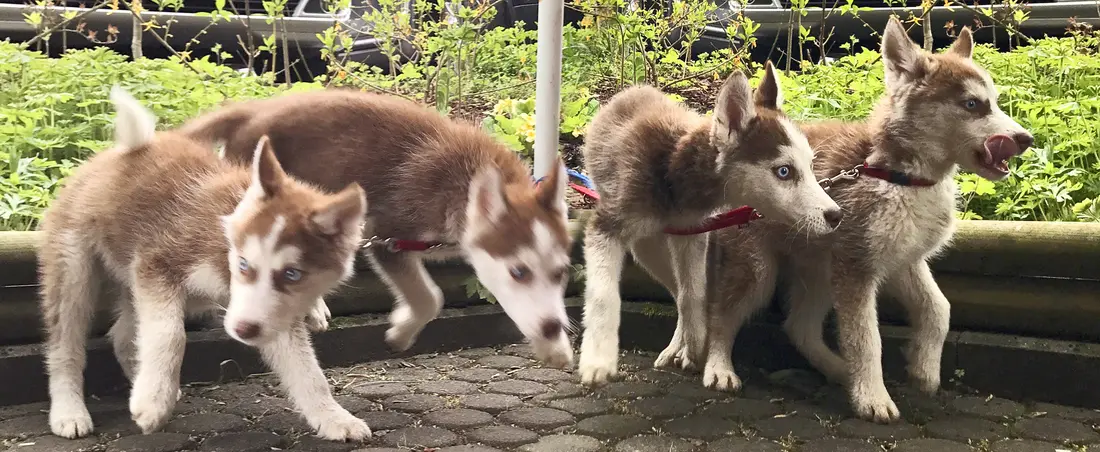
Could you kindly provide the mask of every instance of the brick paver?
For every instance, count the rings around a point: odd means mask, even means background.
[[[1100,450],[1100,411],[945,391],[933,398],[901,385],[889,386],[905,420],[886,426],[853,419],[843,391],[810,371],[792,369],[769,373],[751,369],[744,371],[745,386],[737,396],[703,388],[697,373],[652,368],[653,353],[625,352],[621,358],[620,380],[597,390],[582,389],[573,373],[539,367],[525,345],[510,345],[363,363],[350,367],[325,370],[342,405],[369,423],[375,436],[364,443],[341,444],[318,440],[285,398],[271,375],[254,376],[243,382],[187,386],[173,418],[162,432],[142,436],[130,419],[124,396],[89,397],[88,404],[96,425],[96,433],[87,439],[67,440],[49,435],[45,403],[0,408],[0,451],[45,452],[305,451],[562,452],[833,452],[1032,452]]]

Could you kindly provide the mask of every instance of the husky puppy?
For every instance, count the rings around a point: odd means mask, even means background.
[[[811,169],[812,151],[803,133],[781,112],[781,91],[775,70],[769,62],[755,95],[745,75],[736,71],[726,80],[718,94],[713,117],[709,119],[674,102],[654,87],[634,86],[614,96],[597,114],[588,130],[584,154],[587,172],[596,182],[600,200],[585,233],[586,286],[583,336],[579,369],[584,385],[601,385],[616,375],[621,302],[619,286],[626,251],[675,296],[679,314],[677,333],[655,364],[661,367],[676,362],[686,369],[705,359],[706,317],[706,265],[708,234],[666,235],[664,229],[696,226],[720,209],[749,204],[769,219],[797,225],[809,234],[827,234],[841,221],[841,211],[818,184]]]
[[[372,201],[366,224],[372,235],[430,248],[451,243],[473,268],[480,281],[491,291],[531,344],[539,359],[554,367],[572,367],[573,355],[566,329],[568,322],[563,299],[568,277],[572,239],[567,229],[566,176],[560,164],[537,187],[520,158],[475,125],[452,121],[435,111],[396,97],[350,90],[331,90],[282,95],[271,99],[234,103],[199,117],[180,127],[183,134],[225,143],[224,158],[237,162],[248,160],[251,146],[260,135],[270,136],[279,160],[290,174],[330,189],[358,181]],[[445,248],[426,253],[413,251],[395,252],[383,245],[368,248],[371,264],[397,298],[385,340],[399,352],[411,347],[425,325],[437,316],[444,302],[442,293],[424,267],[424,259],[456,257]]]
[[[284,174],[265,136],[253,143],[252,169],[220,160],[206,145],[174,132],[154,132],[155,117],[128,94],[116,86],[110,95],[117,111],[114,146],[89,159],[70,178],[44,216],[42,230],[46,236],[40,253],[41,307],[47,336],[46,357],[51,403],[49,418],[52,433],[69,439],[91,434],[94,425],[84,402],[83,385],[87,337],[93,314],[100,303],[112,303],[119,315],[108,334],[121,367],[132,384],[129,407],[134,421],[145,434],[159,430],[169,419],[179,396],[179,375],[186,345],[185,316],[224,310],[224,330],[237,341],[257,347],[287,389],[289,396],[320,437],[332,440],[358,440],[371,436],[369,427],[336,403],[316,358],[303,319],[320,298],[351,275],[366,203],[362,189],[351,183],[335,194],[322,192]],[[122,288],[116,299],[107,299],[100,283],[107,280]]]
[[[940,387],[940,359],[949,324],[950,305],[933,278],[927,261],[947,246],[955,228],[955,174],[958,166],[994,181],[1008,176],[1007,160],[1024,152],[1033,142],[1033,136],[997,107],[997,91],[989,74],[971,59],[973,42],[969,28],[964,28],[948,51],[933,55],[919,49],[896,18],[889,20],[880,48],[885,66],[886,92],[868,120],[854,123],[823,122],[802,125],[816,153],[814,164],[817,179],[835,179],[829,193],[843,209],[845,221],[828,239],[815,239],[781,224],[763,221],[741,231],[722,231],[718,236],[717,292],[710,307],[709,356],[704,371],[704,385],[732,391],[741,386],[730,357],[734,336],[746,320],[770,301],[780,275],[791,310],[783,326],[797,348],[819,370],[834,382],[848,385],[852,407],[859,417],[879,422],[895,421],[900,415],[883,382],[876,302],[880,290],[898,298],[909,314],[914,333],[906,352],[910,377],[921,390],[932,393]],[[823,321],[832,307],[837,311],[840,355],[831,350],[823,340]]]

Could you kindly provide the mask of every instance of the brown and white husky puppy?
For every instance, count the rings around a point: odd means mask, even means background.
[[[675,296],[679,313],[677,333],[655,364],[660,367],[675,362],[686,368],[705,359],[706,317],[706,264],[708,234],[665,235],[665,227],[695,227],[718,210],[749,204],[769,219],[797,225],[809,234],[827,234],[841,221],[841,211],[818,184],[811,169],[812,151],[803,133],[781,112],[781,88],[771,63],[754,95],[745,75],[737,71],[726,80],[718,94],[713,118],[707,118],[676,103],[655,88],[646,86],[633,87],[614,96],[597,114],[588,130],[584,154],[587,171],[596,183],[600,201],[585,233],[586,291],[579,372],[585,385],[601,385],[617,373],[618,337],[621,304],[619,286],[626,251]]]
[[[709,356],[704,372],[705,385],[731,391],[741,386],[730,357],[734,336],[745,321],[771,299],[778,275],[783,281],[790,312],[784,326],[794,345],[830,380],[848,385],[852,407],[860,418],[881,422],[896,420],[900,415],[883,382],[876,300],[881,290],[897,298],[907,310],[915,332],[906,351],[910,376],[918,388],[934,393],[940,385],[940,357],[949,326],[950,305],[934,280],[927,261],[947,246],[955,228],[956,171],[959,166],[992,181],[1008,176],[1007,161],[1025,151],[1034,142],[1031,135],[997,106],[997,92],[990,76],[971,59],[973,44],[971,30],[964,28],[948,51],[933,55],[919,49],[895,17],[888,23],[881,44],[887,90],[868,121],[851,123],[811,123],[802,126],[816,152],[814,167],[817,179],[829,179],[848,173],[833,184],[829,193],[843,209],[845,221],[828,239],[808,238],[784,225],[762,221],[740,231],[724,231],[718,235],[717,292],[710,307]],[[831,350],[823,340],[823,321],[832,307],[837,313],[840,355]]]
[[[312,348],[304,319],[320,298],[351,275],[366,203],[362,189],[352,183],[337,193],[325,193],[285,175],[264,136],[253,143],[252,169],[220,160],[208,145],[174,132],[155,133],[155,117],[126,92],[116,87],[110,95],[117,111],[114,146],[90,158],[69,179],[44,216],[42,229],[46,237],[40,250],[41,306],[47,336],[46,357],[51,403],[48,421],[54,434],[68,438],[84,437],[94,429],[83,395],[87,335],[96,307],[108,302],[119,314],[108,334],[121,367],[132,384],[129,407],[133,419],[145,434],[158,430],[169,420],[179,395],[179,378],[187,339],[183,322],[187,315],[224,310],[224,329],[235,339],[258,348],[267,363],[279,377],[297,408],[322,439],[357,440],[371,436],[369,427],[335,402]],[[118,294],[101,289],[106,280],[121,289]]]
[[[567,230],[566,176],[560,164],[537,187],[520,158],[475,125],[453,121],[431,109],[397,97],[350,90],[325,90],[231,104],[193,120],[180,128],[182,133],[224,143],[226,160],[247,161],[252,144],[260,135],[270,135],[279,160],[289,173],[328,189],[358,181],[371,201],[366,228],[376,237],[455,246],[532,345],[539,359],[552,366],[571,367],[573,355],[566,329],[568,323],[563,298],[568,276],[572,239]],[[397,298],[385,340],[396,350],[405,351],[412,345],[426,324],[437,316],[445,300],[424,266],[424,259],[455,257],[445,249],[424,253],[414,251],[392,252],[385,245],[368,248],[371,264]]]

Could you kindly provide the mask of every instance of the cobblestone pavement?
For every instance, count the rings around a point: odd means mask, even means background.
[[[652,369],[653,353],[626,353],[620,361],[626,378],[595,391],[583,391],[572,374],[534,366],[528,347],[520,345],[363,363],[353,367],[327,369],[341,404],[367,421],[376,435],[363,444],[332,443],[316,439],[276,388],[273,376],[264,375],[225,385],[197,385],[187,388],[173,419],[160,434],[140,435],[128,415],[126,399],[115,397],[88,401],[96,423],[96,436],[71,442],[49,435],[44,403],[0,408],[0,448],[24,452],[101,451],[122,452],[222,451],[247,452],[281,450],[397,452],[401,451],[468,452],[510,450],[527,452],[644,451],[663,452],[746,451],[869,452],[873,451],[914,452],[988,451],[992,452],[1099,451],[1100,412],[1042,404],[1023,404],[1008,400],[950,393],[931,398],[897,385],[891,389],[907,422],[882,426],[851,419],[842,391],[807,371],[741,372],[749,384],[737,397],[703,389],[697,375]]]

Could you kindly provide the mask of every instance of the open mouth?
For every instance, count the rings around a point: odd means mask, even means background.
[[[982,168],[989,171],[993,175],[999,177],[1006,177],[1009,173],[1008,160],[1020,154],[1021,150],[1019,146],[1013,138],[1007,135],[1001,134],[997,134],[986,139],[982,150],[976,152],[977,156],[977,160]]]

